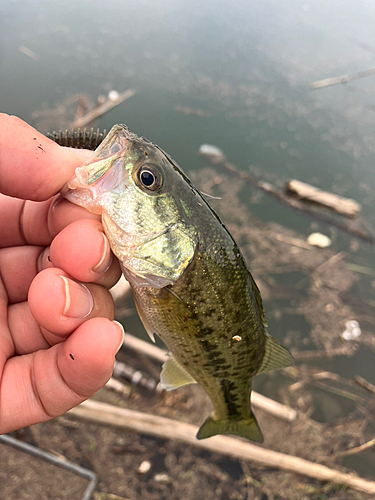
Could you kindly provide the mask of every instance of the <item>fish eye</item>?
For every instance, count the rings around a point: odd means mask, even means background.
[[[138,170],[137,175],[137,180],[140,187],[152,191],[156,191],[160,189],[163,183],[163,179],[161,171],[157,167],[153,165],[144,165]]]

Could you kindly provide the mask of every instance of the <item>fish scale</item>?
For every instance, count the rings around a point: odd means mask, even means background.
[[[199,439],[218,434],[235,434],[257,441],[262,441],[263,437],[250,407],[251,380],[257,373],[289,365],[292,361],[291,354],[267,333],[260,293],[235,242],[224,224],[176,163],[156,145],[131,133],[125,126],[119,125],[114,127],[90,159],[76,171],[75,175],[63,190],[63,194],[71,201],[102,215],[103,227],[114,253],[121,263],[123,273],[130,283],[139,315],[151,339],[157,334],[170,349],[171,355],[162,367],[161,383],[168,391],[190,383],[199,383],[211,399],[214,410],[201,427],[197,435]]]

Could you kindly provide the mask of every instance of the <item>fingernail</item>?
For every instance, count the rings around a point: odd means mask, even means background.
[[[110,250],[109,243],[107,237],[101,232],[100,234],[102,235],[104,243],[102,255],[100,260],[98,263],[92,270],[97,273],[103,273],[108,270],[111,264],[112,260],[112,254]]]
[[[125,336],[125,332],[123,327],[122,324],[115,320],[113,322],[117,327],[120,330],[121,334],[121,341],[116,351],[116,353],[120,350],[124,342]]]
[[[93,300],[92,296],[87,287],[81,284],[63,276],[60,276],[63,281],[65,289],[65,304],[63,312],[63,315],[68,317],[75,318],[84,318],[88,316],[92,310],[93,306]]]

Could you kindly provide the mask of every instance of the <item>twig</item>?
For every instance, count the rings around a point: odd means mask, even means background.
[[[284,405],[258,393],[252,390],[251,401],[253,405],[277,417],[291,422],[295,420],[297,416],[297,412],[288,406]],[[129,334],[125,335],[125,346],[149,356],[156,360],[165,363],[168,352],[137,338]]]
[[[234,175],[249,185],[258,189],[266,193],[274,198],[281,203],[286,205],[311,217],[330,226],[332,226],[344,232],[371,244],[375,244],[375,238],[359,228],[355,228],[336,220],[308,207],[296,199],[292,199],[276,189],[273,185],[268,182],[261,181],[246,173],[241,171],[234,165],[226,161],[225,157],[211,157],[208,155],[203,155],[212,165],[220,167]]]
[[[353,489],[370,494],[375,494],[375,482],[369,481],[352,474],[346,474],[323,465],[314,463],[301,458],[262,448],[256,445],[226,436],[215,436],[205,440],[197,440],[196,435],[198,428],[193,425],[158,416],[121,408],[91,400],[89,400],[69,411],[70,415],[90,420],[96,422],[131,429],[137,432],[154,435],[162,438],[179,440],[183,442],[209,451],[223,454],[241,460],[250,460],[271,467],[311,477],[323,481],[327,481],[339,484],[344,484]]]
[[[310,89],[313,90],[323,88],[328,86],[346,83],[350,81],[374,75],[375,73],[375,67],[367,70],[362,71],[352,74],[348,74],[337,77],[329,78],[313,82],[310,86]]]
[[[290,422],[294,421],[297,417],[297,411],[285,405],[275,401],[256,392],[252,391],[251,396],[251,403],[255,406],[273,415],[282,419]]]
[[[354,379],[355,383],[360,386],[364,388],[370,392],[375,395],[375,385],[372,384],[365,379],[360,376],[355,376]]]
[[[107,112],[114,107],[118,105],[127,99],[133,96],[137,92],[133,89],[129,89],[124,92],[120,94],[116,100],[107,100],[103,105],[99,106],[79,119],[75,120],[72,126],[73,128],[77,128],[84,127],[95,119]]]
[[[294,360],[318,359],[327,358],[332,358],[338,356],[349,356],[353,355],[356,351],[358,346],[355,344],[349,344],[342,347],[330,349],[331,350],[322,350],[302,351],[298,352],[293,350],[292,353]]]
[[[94,496],[94,500],[130,500],[130,499],[113,494],[107,493],[95,493]]]
[[[335,264],[344,258],[346,254],[344,251],[342,251],[335,254],[322,264],[317,267],[313,272],[314,273],[324,270],[328,267],[329,267]]]
[[[363,401],[364,397],[347,390],[323,382],[323,380],[331,380],[351,387],[353,384],[350,379],[346,379],[335,373],[324,371],[326,372],[317,371],[313,368],[293,366],[284,369],[284,373],[293,379],[303,383],[318,387],[326,391],[354,401]]]
[[[146,355],[159,362],[164,363],[167,359],[168,355],[167,351],[160,348],[156,346],[142,340],[130,334],[126,334],[125,337],[124,346],[136,351]]]
[[[320,382],[317,381],[315,385],[320,388],[329,392],[351,400],[354,401],[360,401],[364,398],[348,391]]]
[[[110,389],[119,394],[122,396],[129,396],[131,392],[131,389],[127,386],[121,382],[111,377],[107,383],[106,382],[105,388],[106,388]]]
[[[338,452],[334,455],[337,457],[341,457],[355,454],[360,453],[360,452],[372,447],[375,445],[375,438],[360,446],[346,450],[341,452]]]
[[[20,52],[32,59],[37,61],[38,59],[39,61],[39,55],[30,49],[24,46],[20,46],[18,49]]]
[[[293,237],[292,237],[278,233],[280,234],[275,234],[273,235],[276,240],[284,242],[289,244],[295,246],[309,250],[311,250],[312,246],[310,244],[303,240]]]

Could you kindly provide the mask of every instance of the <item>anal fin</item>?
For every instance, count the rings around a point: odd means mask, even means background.
[[[288,350],[277,342],[273,337],[266,333],[265,351],[261,366],[258,373],[270,371],[276,369],[283,368],[289,366],[293,364],[293,360],[292,356]]]
[[[170,356],[163,365],[162,371],[160,377],[160,381],[163,388],[168,391],[173,390],[188,384],[197,383],[195,379],[177,362],[173,356]]]

